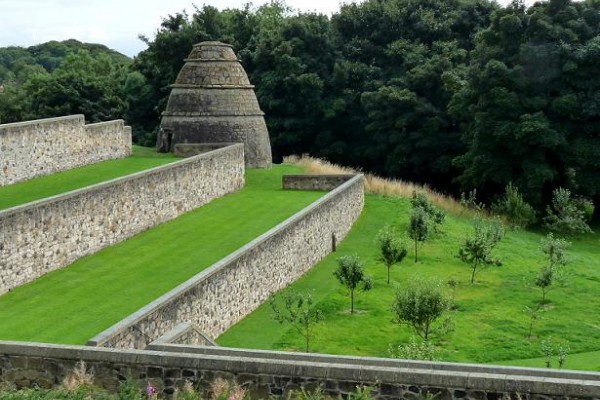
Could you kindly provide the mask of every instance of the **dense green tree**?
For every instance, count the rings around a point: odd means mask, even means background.
[[[596,196],[600,195],[599,118],[600,82],[588,78],[599,73],[600,24],[599,19],[600,3],[596,1],[576,2],[568,0],[552,0],[537,3],[527,10],[520,0],[495,12],[489,27],[478,34],[467,78],[459,83],[449,107],[450,112],[463,124],[463,140],[468,150],[456,159],[456,164],[461,170],[459,181],[465,189],[478,188],[489,196],[499,193],[511,181],[523,195],[525,200],[540,208],[556,186],[572,188],[585,195]]]
[[[78,53],[68,55],[64,62],[50,74],[36,74],[24,84],[23,88],[32,99],[30,112],[38,118],[52,117],[75,114],[84,114],[87,121],[96,122],[122,118],[126,107],[121,89],[127,73],[126,67],[112,62],[108,56],[104,55],[93,58],[88,51],[83,50]]]

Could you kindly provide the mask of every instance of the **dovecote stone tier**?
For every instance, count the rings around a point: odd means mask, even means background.
[[[160,151],[172,151],[176,144],[239,142],[244,143],[245,163],[248,168],[269,168],[271,164],[271,148],[266,124],[252,85],[231,46],[220,42],[203,42],[195,45],[173,85],[166,109],[163,115],[157,145]]]

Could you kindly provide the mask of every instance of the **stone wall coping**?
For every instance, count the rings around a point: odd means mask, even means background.
[[[165,111],[161,115],[164,117],[175,117],[186,120],[191,119],[196,119],[201,121],[205,121],[214,119],[218,119],[217,120],[226,118],[228,120],[244,119],[249,117],[254,118],[264,118],[264,112],[254,113],[256,114],[234,115],[227,114],[219,115],[212,114],[210,115],[203,115],[199,113],[186,113],[180,115],[176,113],[172,113]]]
[[[117,125],[121,124],[124,125],[124,120],[122,119],[115,119],[117,120],[105,121],[94,123],[92,123],[84,125],[84,128],[91,127],[107,126],[112,125]]]
[[[213,346],[218,346],[218,344],[208,336],[201,331],[193,324],[189,322],[181,322],[168,332],[154,341],[149,346],[154,344],[158,346],[164,345],[172,343],[191,331],[195,331],[199,335],[202,337],[209,343]]]
[[[454,372],[485,373],[507,375],[530,376],[550,378],[589,380],[590,381],[600,381],[600,373],[587,371],[567,370],[559,370],[544,368],[534,368],[451,362],[412,360],[385,358],[338,355],[334,355],[314,353],[292,352],[222,347],[213,347],[198,345],[178,344],[167,341],[157,341],[148,346],[147,350],[192,354],[215,355],[221,355],[233,357],[243,357],[279,360],[319,362],[342,364],[350,364],[377,367],[390,367]]]
[[[233,46],[227,43],[225,43],[220,41],[208,40],[210,41],[205,41],[197,43],[193,45],[194,48],[207,46],[210,47],[214,47],[212,46],[219,47],[228,47],[233,48]]]
[[[41,119],[19,122],[3,124],[0,124],[0,133],[7,128],[15,128],[33,125],[59,122],[73,120],[79,120],[84,121],[85,115],[81,114],[74,115],[58,117]]]
[[[360,183],[362,186],[364,177],[361,173],[349,180],[311,204],[261,235],[202,271],[119,322],[89,340],[86,345],[93,346],[100,346],[121,331],[126,329],[143,319],[149,314],[160,309],[194,288],[200,282],[208,279],[241,257],[250,250],[259,246],[291,225],[297,224],[305,218],[305,217],[323,204],[335,200],[338,194],[343,192],[355,185]]]
[[[286,177],[302,179],[309,179],[321,177],[326,178],[347,178],[349,179],[357,175],[355,174],[328,174],[312,173],[309,173],[305,174],[286,174],[282,177]]]
[[[205,89],[225,89],[229,90],[233,89],[242,90],[254,90],[256,86],[249,84],[251,85],[244,85],[222,84],[198,84],[180,83],[170,84],[170,88],[192,89],[196,89],[200,88]]]
[[[185,57],[184,62],[207,63],[237,63],[241,63],[240,59],[236,57],[235,59],[231,59],[209,58],[195,58],[189,59],[191,58],[186,58]]]
[[[45,205],[67,200],[109,187],[118,184],[138,179],[141,177],[176,168],[189,163],[193,163],[202,158],[210,158],[214,155],[222,152],[226,152],[233,147],[243,147],[243,144],[240,143],[218,149],[205,153],[161,166],[155,167],[142,171],[89,186],[42,199],[32,202],[23,204],[0,211],[0,219],[2,219],[18,213],[23,213]]]
[[[348,363],[323,362],[322,360],[308,361],[278,360],[260,358],[189,354],[144,350],[93,348],[82,346],[56,345],[0,341],[0,354],[75,361],[154,366],[170,368],[183,368],[203,370],[218,370],[232,373],[261,374],[280,376],[294,376],[315,378],[319,380],[335,380],[368,383],[376,382],[435,387],[445,387],[527,394],[531,393],[552,396],[566,396],[596,398],[600,397],[600,382],[596,380],[552,378],[509,374],[454,371],[445,371],[413,368],[372,366]]]

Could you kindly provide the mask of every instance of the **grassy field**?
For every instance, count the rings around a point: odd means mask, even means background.
[[[570,253],[571,262],[568,266],[568,281],[565,287],[555,286],[550,291],[542,318],[535,323],[532,338],[528,338],[529,317],[523,309],[538,306],[542,292],[532,283],[543,260],[540,245],[541,233],[522,231],[509,231],[497,248],[496,255],[503,260],[504,266],[485,269],[478,273],[476,284],[470,284],[470,268],[455,257],[460,241],[473,229],[470,218],[448,216],[443,232],[428,240],[419,252],[421,261],[415,265],[412,258],[412,246],[403,264],[392,268],[392,284],[386,285],[386,268],[378,259],[374,239],[378,230],[388,223],[394,224],[400,232],[405,232],[410,211],[408,199],[368,195],[364,213],[345,241],[340,244],[338,252],[329,256],[293,285],[296,290],[313,290],[317,306],[325,314],[325,321],[318,326],[311,351],[326,353],[377,356],[387,356],[387,346],[405,343],[414,335],[410,327],[393,323],[390,309],[395,287],[405,285],[410,276],[422,276],[446,282],[452,276],[459,280],[455,301],[458,310],[451,312],[455,326],[454,332],[443,338],[434,336],[432,341],[439,350],[440,358],[449,361],[488,363],[505,361],[509,364],[544,367],[543,360],[519,361],[542,356],[541,340],[550,340],[556,343],[568,343],[574,361],[572,366],[567,356],[567,367],[600,371],[598,357],[600,346],[600,298],[599,294],[600,270],[600,234],[574,238]],[[220,337],[220,345],[266,349],[298,350],[303,348],[302,337],[287,325],[281,325],[273,320],[271,308],[267,303]],[[335,279],[332,273],[340,256],[358,252],[375,282],[374,290],[356,295],[358,312],[350,316],[348,293]]]
[[[277,166],[270,170],[248,170],[246,186],[243,190],[216,200],[200,208],[93,255],[79,260],[67,268],[50,273],[30,284],[18,288],[0,297],[0,339],[61,343],[82,344],[92,337],[250,241],[320,197],[324,193],[312,192],[282,191],[281,186],[281,174],[299,171],[296,166]]]
[[[133,146],[132,156],[122,159],[110,160],[29,180],[6,186],[0,187],[0,210],[59,194],[140,171],[179,160],[171,154],[159,154],[152,148]]]

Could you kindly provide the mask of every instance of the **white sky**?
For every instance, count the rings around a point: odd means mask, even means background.
[[[194,3],[200,7],[206,3],[219,9],[230,8],[241,8],[248,0],[71,0],[0,0],[0,47],[15,45],[26,47],[52,40],[64,40],[73,38],[83,42],[100,43],[130,56],[135,55],[146,47],[138,38],[138,33],[152,37],[160,25],[161,18],[185,9],[192,15]],[[293,8],[305,11],[316,11],[330,14],[340,9],[340,4],[354,0],[287,0],[286,3]],[[257,6],[268,2],[267,0],[254,0],[252,5]],[[511,0],[498,0],[503,5]]]

